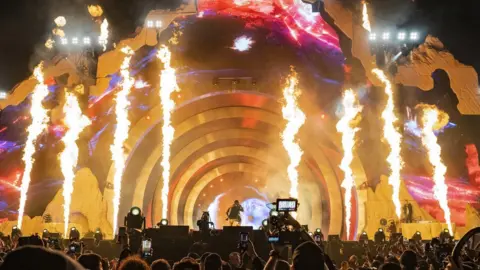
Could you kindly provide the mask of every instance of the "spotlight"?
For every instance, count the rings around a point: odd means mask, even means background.
[[[138,207],[132,207],[130,211],[127,215],[124,220],[124,225],[129,229],[143,229],[141,228],[145,226],[145,219],[142,215],[141,209]]]
[[[61,45],[68,45],[68,40],[69,39],[62,37],[60,41],[61,43]]]
[[[322,233],[320,228],[317,228],[314,233],[314,241],[318,243],[322,242],[324,240],[324,236],[323,233]]]
[[[268,226],[269,224],[268,219],[264,219],[262,222],[262,225],[264,228]]]
[[[79,38],[75,37],[73,38],[72,39],[72,44],[77,45],[78,43],[78,39]]]
[[[412,237],[412,241],[413,240],[417,242],[421,241],[422,239],[421,232],[417,231]]]
[[[101,228],[97,228],[94,235],[95,242],[98,244],[102,239],[103,241],[103,235],[100,229]]]
[[[72,227],[69,234],[69,239],[74,241],[78,241],[80,238],[80,232],[75,228],[77,227]]]
[[[359,241],[361,242],[368,243],[369,239],[368,240],[368,236],[367,234],[364,230],[359,237]]]
[[[8,95],[7,92],[3,91],[0,91],[0,99],[6,99]]]
[[[369,36],[369,40],[374,41],[377,39],[376,33],[370,33]]]
[[[382,35],[382,39],[385,40],[389,40],[390,38],[390,33],[388,32],[384,32]]]
[[[384,232],[382,228],[379,228],[377,232],[376,232],[374,236],[374,240],[376,244],[381,244],[379,243],[385,242],[386,237]]]
[[[447,229],[445,229],[440,233],[439,238],[441,243],[450,243],[453,239],[452,235],[451,235],[449,230]]]
[[[398,40],[405,40],[406,36],[406,33],[404,32],[399,32],[397,36]]]
[[[162,22],[160,21],[156,21],[155,23],[155,27],[158,28],[160,28],[162,26]]]
[[[162,219],[158,225],[161,226],[168,226],[169,223],[167,219]]]
[[[83,44],[86,45],[90,45],[91,41],[89,37],[84,37],[83,40]]]
[[[273,210],[270,212],[270,216],[277,217],[278,217],[279,213],[277,212],[279,211]]]
[[[13,226],[12,228],[11,235],[12,237],[16,237],[16,236],[20,237],[22,236],[22,232],[21,231],[17,226]]]
[[[418,37],[418,32],[411,32],[410,35],[410,40],[416,41],[417,39],[418,41],[419,35]]]
[[[147,27],[149,28],[153,28],[153,21],[147,21]]]
[[[50,234],[48,230],[46,229],[44,229],[42,233],[42,239],[45,239],[50,237]]]

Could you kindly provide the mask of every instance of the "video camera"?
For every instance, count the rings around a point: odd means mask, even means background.
[[[300,225],[290,214],[292,212],[296,212],[298,208],[299,204],[297,199],[290,198],[286,199],[279,199],[273,204],[276,207],[270,211],[270,216],[268,220],[268,224],[265,229],[266,229],[268,240],[270,243],[281,244],[290,244],[300,239],[301,238],[300,233],[302,229]]]

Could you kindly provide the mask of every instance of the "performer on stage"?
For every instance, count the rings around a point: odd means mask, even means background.
[[[413,221],[413,208],[411,203],[407,201],[406,202],[403,207],[403,211],[405,219],[405,223],[412,223]]]
[[[227,211],[227,219],[225,219],[229,221],[230,226],[240,226],[241,222],[241,218],[240,213],[244,211],[243,207],[241,206],[238,200],[235,200],[233,206],[230,207]]]

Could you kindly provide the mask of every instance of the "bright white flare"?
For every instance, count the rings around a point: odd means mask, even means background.
[[[34,161],[33,155],[35,152],[35,142],[40,135],[47,127],[48,119],[47,110],[43,107],[42,102],[47,96],[49,92],[48,88],[44,81],[43,67],[43,63],[41,63],[34,69],[34,76],[38,82],[33,91],[31,98],[31,104],[30,113],[32,122],[27,129],[27,139],[24,150],[24,154],[22,160],[24,161],[25,167],[22,179],[21,185],[20,200],[18,214],[18,222],[17,227],[21,229],[28,191],[31,179],[31,173]]]
[[[106,51],[108,42],[109,35],[109,31],[108,29],[109,25],[107,19],[104,19],[100,27],[102,29],[100,29],[101,31],[99,39],[100,44],[103,45],[103,51]]]
[[[445,181],[445,176],[447,168],[443,163],[441,157],[441,147],[438,143],[437,138],[434,132],[436,124],[439,120],[440,113],[438,109],[430,107],[425,107],[423,111],[422,122],[423,122],[422,137],[422,143],[427,149],[429,160],[434,169],[433,178],[435,184],[434,187],[434,196],[438,201],[440,206],[444,212],[444,217],[451,235],[453,233],[451,221],[451,215],[448,203],[448,190]]]
[[[396,214],[399,219],[401,218],[401,208],[400,195],[401,177],[400,173],[403,167],[403,162],[401,156],[401,144],[402,136],[395,126],[398,119],[395,114],[395,109],[392,85],[384,73],[384,72],[378,69],[371,70],[382,82],[385,86],[385,93],[387,96],[387,102],[384,110],[382,113],[382,118],[384,121],[383,135],[390,148],[390,151],[387,160],[391,171],[387,181],[393,188],[392,200],[394,204]]]
[[[244,36],[240,36],[234,40],[234,44],[231,48],[238,51],[242,52],[250,50],[251,47],[254,42],[250,37]]]
[[[362,2],[363,6],[362,15],[363,25],[362,23],[363,28],[369,32],[371,32],[371,26],[369,18],[367,5],[365,1]]]
[[[306,117],[297,104],[297,99],[301,92],[297,87],[298,83],[297,73],[293,70],[287,80],[287,84],[283,91],[283,95],[285,100],[285,103],[282,109],[283,118],[287,121],[286,127],[281,135],[283,145],[288,154],[290,161],[287,171],[291,186],[289,194],[292,198],[298,198],[298,173],[297,168],[300,164],[303,153],[295,137],[304,123],[305,123]]]
[[[65,17],[63,16],[58,16],[54,21],[58,28],[59,27],[63,27],[65,26],[67,22]]]
[[[162,125],[163,142],[162,159],[161,164],[163,171],[162,173],[163,185],[161,198],[162,202],[162,218],[168,218],[168,199],[169,191],[170,169],[170,147],[174,138],[174,134],[175,130],[171,124],[171,114],[175,107],[175,102],[171,97],[172,93],[177,92],[180,90],[177,84],[176,79],[175,69],[171,67],[171,53],[167,46],[162,45],[157,55],[164,65],[164,69],[161,71],[160,78],[160,96],[163,113],[163,127]]]
[[[122,81],[121,83],[122,89],[117,92],[115,101],[116,101],[115,109],[116,119],[116,129],[114,135],[114,141],[110,148],[112,155],[112,159],[115,170],[113,184],[113,188],[114,194],[112,204],[113,202],[113,234],[115,235],[117,231],[118,216],[120,201],[120,197],[123,173],[124,171],[126,159],[124,149],[124,143],[128,137],[129,128],[131,123],[128,118],[128,108],[130,104],[128,97],[135,82],[134,78],[131,77],[129,69],[131,59],[134,53],[129,47],[126,47],[121,50],[126,55],[123,61],[120,72],[122,77]]]
[[[342,102],[344,109],[344,114],[337,124],[336,128],[338,132],[342,133],[342,146],[344,153],[340,166],[341,169],[344,173],[344,179],[341,185],[345,190],[345,219],[346,225],[347,239],[350,239],[351,217],[351,195],[352,189],[355,185],[354,177],[352,169],[350,168],[353,158],[353,150],[355,146],[355,133],[360,130],[356,126],[358,123],[358,116],[362,110],[361,106],[357,105],[357,99],[353,90],[350,89],[345,91]]]
[[[63,151],[60,155],[60,164],[62,173],[64,177],[63,189],[64,207],[64,237],[68,237],[68,232],[70,212],[70,207],[72,200],[72,194],[74,189],[75,171],[78,160],[79,150],[76,142],[79,138],[79,134],[91,123],[88,117],[83,115],[76,96],[72,93],[66,93],[66,101],[63,110],[65,118],[64,119],[64,123],[68,130],[63,137],[62,141],[65,147]]]

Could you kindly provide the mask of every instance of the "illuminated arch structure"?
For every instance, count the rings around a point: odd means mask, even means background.
[[[234,174],[241,174],[248,177],[239,178],[246,183],[242,186],[255,185],[253,179],[274,177],[277,184],[284,186],[287,195],[289,183],[286,177],[287,156],[278,137],[285,124],[281,115],[281,105],[277,102],[278,98],[264,93],[252,91],[226,91],[210,93],[181,104],[174,114],[175,140],[172,146],[169,217],[171,224],[182,224],[193,225],[198,213],[195,208],[198,200],[212,201],[214,197],[200,198],[202,193],[210,184]],[[328,127],[331,123],[308,120],[300,136],[301,144],[305,152],[300,168],[300,197],[301,207],[308,208],[308,216],[302,216],[301,221],[311,227],[319,227],[330,234],[343,234],[342,227],[338,225],[343,223],[343,192],[340,187],[343,176],[337,165],[340,159],[338,136]],[[160,173],[161,143],[153,143],[161,132],[161,120],[160,107],[155,107],[131,129],[126,147],[129,151],[121,198],[121,213],[127,212],[132,205],[139,205],[147,214],[147,222],[154,225],[160,220],[161,206],[160,195],[162,182]],[[357,189],[354,196],[357,205],[354,223],[362,228],[365,223],[363,206],[367,194]],[[354,162],[354,171],[357,176],[357,187],[366,181],[362,165],[356,155]],[[321,132],[313,132],[308,126],[321,125],[326,126]],[[110,189],[105,189],[104,199],[112,196]],[[111,168],[107,181],[112,182],[113,172]],[[302,189],[302,185],[308,185],[309,189]]]

